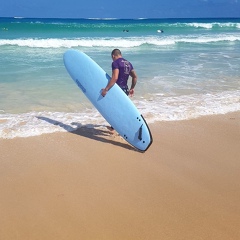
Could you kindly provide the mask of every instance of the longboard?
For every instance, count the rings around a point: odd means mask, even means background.
[[[153,140],[150,130],[145,120],[136,107],[126,94],[122,91],[120,87],[116,84],[109,90],[105,97],[101,96],[102,89],[105,88],[110,79],[110,77],[97,63],[84,53],[76,50],[70,49],[64,53],[63,57],[65,66],[68,72],[74,81],[81,90],[110,125],[129,143],[137,149],[143,152],[149,148]]]

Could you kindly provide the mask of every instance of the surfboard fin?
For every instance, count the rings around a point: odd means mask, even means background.
[[[142,139],[142,129],[143,123],[139,129],[138,139],[141,141]]]

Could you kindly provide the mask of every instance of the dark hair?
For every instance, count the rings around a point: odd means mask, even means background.
[[[119,49],[115,49],[112,51],[112,55],[115,56],[122,55],[120,50]]]

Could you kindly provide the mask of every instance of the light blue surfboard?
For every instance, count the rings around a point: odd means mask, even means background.
[[[146,151],[152,143],[152,136],[148,126],[142,115],[140,114],[138,110],[126,94],[122,91],[120,87],[116,84],[109,90],[105,97],[101,96],[102,89],[106,87],[110,77],[99,65],[83,52],[71,49],[71,50],[66,51],[63,58],[65,66],[68,72],[77,85],[106,120],[125,140],[140,151]]]

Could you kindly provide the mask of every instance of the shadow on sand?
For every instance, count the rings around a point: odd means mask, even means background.
[[[103,125],[82,125],[79,123],[74,122],[69,125],[63,123],[47,117],[37,116],[36,118],[47,122],[51,124],[56,125],[61,127],[68,132],[74,134],[91,139],[102,142],[106,143],[125,148],[126,149],[134,151],[138,151],[133,147],[131,146],[126,143],[122,143],[108,138],[111,137],[111,133],[107,130],[97,128],[99,127],[103,127]],[[72,125],[78,126],[77,127],[77,129],[71,126]]]

